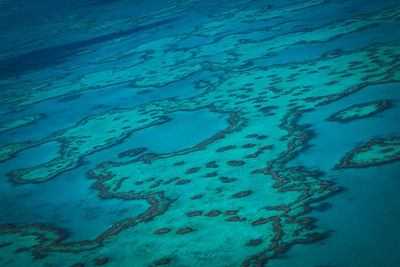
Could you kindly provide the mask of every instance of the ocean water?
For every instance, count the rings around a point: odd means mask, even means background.
[[[400,180],[400,1],[318,0],[305,1],[271,0],[164,1],[154,0],[20,1],[2,0],[0,4],[0,191],[0,266],[270,266],[295,267],[400,266]]]

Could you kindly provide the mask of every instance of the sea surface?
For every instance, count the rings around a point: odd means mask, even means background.
[[[230,266],[329,267],[400,266],[400,0],[298,0],[220,0],[212,1],[184,0],[78,0],[63,1],[1,0],[0,9],[0,266]]]

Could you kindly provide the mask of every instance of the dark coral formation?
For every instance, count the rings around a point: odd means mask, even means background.
[[[381,139],[376,139],[372,140],[365,144],[347,153],[341,160],[340,164],[336,165],[335,168],[356,168],[365,167],[388,163],[395,161],[400,159],[400,137],[395,137],[391,138]],[[372,156],[365,158],[358,159],[358,155],[367,155],[369,154]]]
[[[181,228],[176,231],[177,234],[184,234],[194,231],[193,229],[188,227],[183,227],[185,228]]]
[[[205,214],[204,215],[204,216],[213,217],[215,217],[221,214],[221,212],[217,210],[213,210]]]
[[[94,261],[94,264],[97,265],[103,265],[107,263],[108,262],[108,258],[104,257],[103,258],[99,258]]]
[[[189,169],[188,169],[185,174],[191,174],[195,173],[199,171],[200,167],[194,167]]]
[[[226,183],[228,183],[233,182],[237,180],[236,178],[222,177],[219,178],[221,182]]]
[[[225,215],[234,215],[239,211],[235,210],[228,210],[222,213]]]
[[[228,161],[227,164],[231,166],[240,166],[244,164],[245,163],[244,161],[236,160],[230,160],[232,161]]]
[[[377,100],[375,101],[358,104],[353,105],[343,110],[336,112],[326,119],[332,121],[344,123],[352,121],[358,119],[371,117],[378,113],[383,111],[391,107],[391,104],[389,100]],[[351,114],[345,114],[349,112]],[[366,110],[362,109],[366,108]]]
[[[219,167],[216,163],[216,161],[211,161],[207,163],[206,166],[208,168],[218,168]]]
[[[154,234],[164,234],[170,232],[170,229],[166,228],[164,228],[154,231]]]
[[[262,239],[254,239],[256,240],[251,240],[245,245],[248,246],[257,246],[261,244],[262,243]]]
[[[175,183],[176,185],[180,185],[185,184],[190,182],[192,180],[187,179],[183,179],[181,180],[180,180]]]
[[[165,259],[161,259],[155,262],[155,265],[165,265],[170,263],[171,261],[171,259],[167,258]]]
[[[246,190],[248,191],[243,191],[236,193],[232,195],[232,198],[240,198],[248,196],[252,193],[252,190]]]

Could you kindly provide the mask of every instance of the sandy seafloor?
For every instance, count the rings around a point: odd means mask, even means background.
[[[400,0],[311,0],[307,1],[271,0],[162,1],[116,0],[58,1],[2,0],[0,7],[0,266],[280,266],[285,267],[400,266]]]

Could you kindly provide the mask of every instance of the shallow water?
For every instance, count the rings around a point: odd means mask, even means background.
[[[151,127],[134,133],[122,143],[111,148],[94,154],[85,159],[87,163],[78,169],[62,174],[59,178],[43,184],[23,185],[14,185],[5,180],[0,185],[2,199],[0,209],[2,223],[13,224],[20,226],[30,224],[41,224],[55,228],[61,229],[66,236],[63,240],[69,242],[95,239],[108,229],[125,217],[134,217],[146,212],[151,206],[144,200],[131,201],[116,199],[103,199],[99,196],[97,191],[91,188],[93,181],[88,179],[86,173],[96,166],[97,162],[120,160],[117,155],[132,149],[143,147],[150,153],[168,153],[192,147],[227,127],[226,118],[222,115],[212,113],[204,109],[198,111],[177,113],[166,123],[156,127]],[[48,143],[23,151],[16,157],[0,164],[1,175],[6,176],[6,172],[16,169],[27,168],[45,163],[57,157],[60,146],[56,143]],[[205,123],[211,123],[212,127],[205,127]],[[196,119],[195,123],[190,124],[194,117]],[[162,137],[157,133],[163,132]]]

